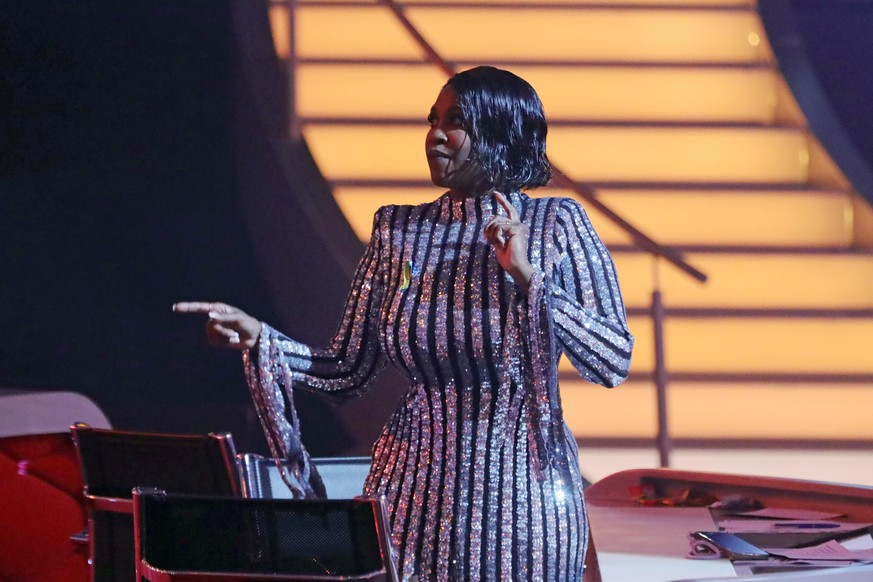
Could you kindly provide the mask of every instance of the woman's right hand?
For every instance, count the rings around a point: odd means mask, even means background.
[[[208,316],[205,331],[209,344],[215,347],[225,347],[243,350],[250,349],[255,346],[263,324],[258,320],[237,308],[223,303],[215,302],[181,302],[173,305],[173,311],[179,313],[202,313]]]

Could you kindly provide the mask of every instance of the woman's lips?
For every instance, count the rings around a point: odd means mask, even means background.
[[[427,157],[430,159],[451,159],[451,154],[437,150],[427,150]]]

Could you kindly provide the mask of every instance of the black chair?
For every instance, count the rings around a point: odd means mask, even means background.
[[[319,581],[332,580],[394,582],[397,578],[390,549],[384,506],[381,499],[321,500],[258,499],[180,495],[138,488],[134,492],[134,517],[136,537],[137,575],[151,582],[229,580],[278,580]]]
[[[324,457],[312,459],[325,486],[328,499],[350,499],[361,495],[365,480],[369,472],[371,461],[370,457]],[[282,480],[279,465],[288,466],[287,461],[268,458],[255,454],[239,454],[238,465],[243,496],[253,498],[291,498],[291,492]]]
[[[71,430],[82,474],[89,517],[88,534],[92,582],[132,582],[135,578],[132,488],[139,486],[156,487],[169,491],[193,494],[239,496],[235,465],[235,451],[230,434],[181,435],[96,429],[77,423]]]

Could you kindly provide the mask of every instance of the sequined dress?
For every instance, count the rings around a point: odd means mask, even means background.
[[[340,327],[328,348],[315,349],[290,339],[266,325],[259,339],[257,365],[248,364],[249,385],[271,413],[273,430],[281,433],[287,395],[295,388],[329,392],[361,390],[386,362],[404,370],[410,386],[373,447],[373,462],[364,493],[386,495],[399,571],[404,580],[417,575],[422,580],[580,580],[587,541],[587,526],[575,442],[563,422],[557,383],[557,360],[563,352],[586,380],[612,387],[627,377],[633,343],[611,258],[578,203],[567,198],[531,198],[519,192],[508,196],[529,229],[529,260],[536,270],[526,295],[499,266],[493,250],[483,237],[483,228],[492,215],[504,213],[493,194],[456,202],[447,193],[432,203],[415,206],[385,206],[375,214],[372,237],[356,271]]]

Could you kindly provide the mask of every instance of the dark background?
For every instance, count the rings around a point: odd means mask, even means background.
[[[300,196],[321,197],[321,220],[339,213],[305,149],[281,141],[281,77],[271,48],[264,3],[203,0],[172,2],[38,1],[5,4],[0,14],[0,386],[77,391],[96,401],[116,428],[178,432],[231,431],[240,451],[267,452],[245,386],[239,354],[206,348],[202,331],[205,318],[172,314],[170,305],[181,300],[221,300],[238,306],[301,340],[322,344],[328,340],[340,316],[352,267],[362,248],[346,224],[337,222],[327,237],[313,225]],[[305,439],[314,455],[365,453],[398,396],[384,381],[369,396],[338,407],[311,396],[299,395]]]
[[[813,132],[850,181],[856,191],[873,205],[873,66],[873,0],[758,0],[761,17],[781,70],[804,113]]]

